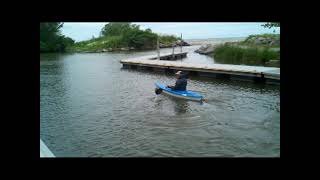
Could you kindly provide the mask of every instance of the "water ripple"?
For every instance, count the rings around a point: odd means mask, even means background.
[[[174,84],[174,76],[159,73],[143,72],[132,70],[121,70],[120,59],[154,53],[150,52],[128,53],[79,54],[67,55],[50,55],[40,58],[40,136],[57,156],[77,157],[117,157],[126,156],[130,157],[139,156],[169,157],[192,156],[229,156],[279,156],[280,146],[280,92],[278,86],[256,85],[251,83],[225,80],[200,78],[192,77],[188,82],[188,88],[202,91],[208,102],[201,104],[196,102],[180,100],[163,95],[154,95],[154,82],[160,82],[166,84]],[[189,61],[198,60],[205,64],[210,58],[191,53]]]

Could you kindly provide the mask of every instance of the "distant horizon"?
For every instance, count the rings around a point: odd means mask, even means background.
[[[215,37],[201,38],[182,38],[185,40],[199,40],[214,39],[221,39],[236,38],[246,38],[249,36],[243,36],[241,37]]]
[[[174,35],[179,37],[182,32],[182,38],[186,40],[194,40],[198,39],[201,40],[219,38],[245,38],[250,35],[261,34],[280,34],[280,28],[265,28],[261,26],[264,22],[256,23],[258,22],[228,23],[172,23],[168,22],[160,23],[140,23],[132,22],[132,24],[136,24],[140,26],[140,29],[144,30],[149,28],[155,33],[159,34]],[[64,24],[61,30],[62,34],[69,37],[73,39],[77,42],[82,41],[89,40],[93,37],[99,37],[99,35],[101,30],[107,22],[89,23],[75,23],[69,22]]]

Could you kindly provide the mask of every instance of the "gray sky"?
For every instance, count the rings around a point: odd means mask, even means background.
[[[254,34],[273,33],[273,29],[278,33],[280,33],[280,28],[273,28],[269,29],[261,26],[265,22],[261,23],[204,23],[176,23],[172,22],[168,23],[154,23],[142,22],[144,23],[136,22],[138,23],[133,22],[133,24],[139,24],[141,29],[145,29],[150,28],[154,32],[162,34],[170,34],[180,36],[180,33],[182,33],[184,39],[199,39],[214,38],[237,37],[246,37],[249,35]],[[103,27],[107,22],[103,23],[96,23],[91,22],[87,23],[64,23],[64,24],[61,30],[62,34],[72,38],[76,41],[88,40],[92,38],[92,36],[98,37],[100,32]]]

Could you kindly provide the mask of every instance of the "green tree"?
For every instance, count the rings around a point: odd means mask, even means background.
[[[60,31],[59,30],[63,25],[63,23],[57,22],[53,23],[40,23],[40,40],[43,41],[47,41],[52,39],[55,38],[60,35]]]
[[[101,35],[104,36],[118,36],[122,34],[122,33],[130,28],[131,23],[113,22],[106,24],[102,29],[101,31]]]
[[[62,36],[62,41],[64,45],[68,46],[72,46],[75,42],[72,38],[68,37]]]
[[[40,52],[64,52],[67,46],[70,46],[74,44],[74,40],[71,39],[62,35],[61,36],[60,28],[63,27],[63,23],[59,22],[49,22],[47,23],[40,23]]]
[[[262,25],[263,27],[271,29],[270,28],[276,27],[280,27],[280,22],[269,22],[267,23]]]
[[[276,27],[274,28],[279,27],[280,27],[280,22],[269,22],[267,23],[262,25],[263,27],[271,29],[271,28]],[[273,31],[275,34],[275,29]]]
[[[116,50],[123,47],[131,48],[132,47],[136,49],[152,49],[156,48],[157,37],[160,37],[160,42],[162,42],[161,37],[166,44],[171,44],[180,38],[174,36],[170,36],[166,35],[160,36],[155,33],[150,29],[142,30],[139,25],[135,24],[119,22],[113,22],[107,24],[101,29],[99,38],[89,40],[75,43],[73,47],[74,50],[84,51],[101,50],[99,49],[110,48]]]
[[[104,26],[101,31],[101,34],[109,39],[109,45],[110,43],[115,46],[133,47],[139,49],[144,48],[148,49],[149,48],[154,48],[156,44],[156,41],[157,35],[150,30],[152,29],[141,30],[139,25],[128,23],[124,23],[118,22],[120,23],[112,22],[114,23],[109,23]]]

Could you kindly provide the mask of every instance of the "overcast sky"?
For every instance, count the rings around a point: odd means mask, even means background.
[[[166,23],[149,23],[145,22],[141,23],[133,23],[134,24],[139,24],[141,29],[145,29],[150,28],[154,32],[162,34],[170,34],[180,36],[180,33],[182,33],[184,39],[197,39],[214,38],[237,37],[246,37],[249,35],[254,34],[273,33],[273,29],[276,33],[280,33],[280,28],[274,28],[270,29],[260,26],[265,23],[199,23],[172,23],[174,22]],[[76,41],[88,40],[93,36],[98,37],[100,32],[102,28],[106,23],[65,23],[64,24],[61,30],[62,34],[72,38]]]

